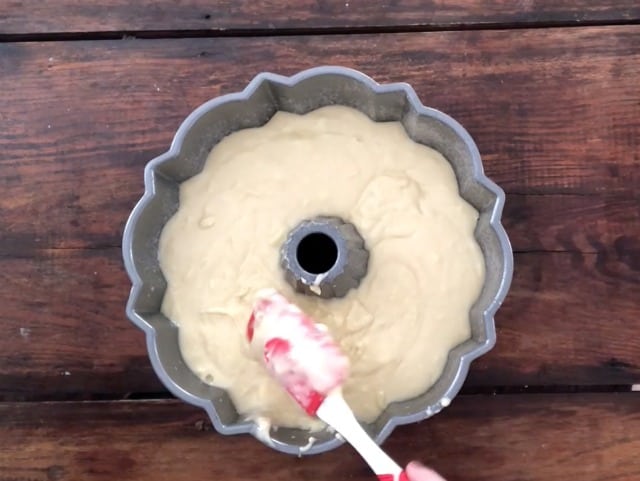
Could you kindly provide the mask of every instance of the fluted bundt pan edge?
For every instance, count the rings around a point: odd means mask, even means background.
[[[472,338],[451,351],[442,376],[426,393],[414,399],[391,404],[375,422],[365,426],[378,443],[383,442],[396,426],[422,420],[435,414],[448,405],[460,390],[472,361],[491,349],[496,342],[494,316],[507,293],[512,278],[513,258],[508,238],[501,224],[501,216],[505,198],[504,192],[485,176],[479,152],[471,137],[461,125],[442,112],[423,106],[410,86],[403,83],[380,85],[362,73],[342,67],[317,67],[289,77],[268,73],[259,74],[242,92],[218,97],[197,108],[179,127],[169,151],[147,163],[144,174],[145,193],[133,210],[126,225],[123,238],[124,264],[133,285],[125,311],[131,321],[145,332],[149,357],[155,371],[163,383],[176,397],[205,409],[217,431],[223,434],[251,433],[259,440],[279,451],[298,455],[325,452],[344,442],[329,430],[312,434],[316,441],[309,447],[309,432],[283,428],[266,434],[262,425],[239,417],[226,391],[203,383],[184,363],[179,349],[177,328],[160,311],[166,284],[158,262],[158,240],[164,224],[177,211],[179,184],[200,172],[210,151],[222,138],[236,130],[263,125],[279,110],[302,114],[324,106],[338,104],[356,108],[376,121],[401,121],[412,140],[437,149],[446,157],[455,171],[462,196],[481,213],[475,233],[485,257],[486,279],[481,293],[470,313]]]

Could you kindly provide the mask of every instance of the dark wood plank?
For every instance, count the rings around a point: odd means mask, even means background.
[[[68,481],[77,480],[139,480],[169,481],[212,479],[236,480],[301,479],[312,481],[347,479],[354,481],[367,481],[375,478],[348,445],[326,454],[300,459],[271,451],[248,436],[224,437],[213,432],[202,410],[172,401],[157,402],[54,403],[0,404],[0,480]],[[450,481],[492,481],[499,480],[542,481],[573,478],[583,481],[633,481],[640,475],[640,395],[630,394],[462,396],[456,399],[451,407],[429,420],[419,424],[398,428],[384,446],[402,464],[418,458],[439,470]]]
[[[45,399],[51,396],[59,398],[110,395],[114,393],[126,397],[128,392],[162,392],[163,388],[154,374],[148,360],[144,336],[125,319],[124,308],[130,285],[122,265],[120,248],[77,250],[58,249],[43,251],[42,256],[36,259],[0,258],[0,280],[2,284],[0,319],[0,399]]]
[[[0,258],[0,282],[2,286],[0,320],[0,400],[85,398],[90,397],[125,397],[132,393],[163,392],[148,362],[142,333],[127,321],[123,313],[129,286],[121,264],[119,248],[105,249],[54,249],[36,260]],[[515,275],[511,292],[497,316],[498,343],[494,350],[473,365],[466,387],[469,391],[506,387],[625,385],[640,383],[640,305],[637,300],[640,283],[639,256],[631,257],[611,251],[603,251],[597,254],[567,253],[529,253],[516,255]]]
[[[597,253],[609,250],[621,257],[629,256],[636,257],[640,256],[640,194],[631,192],[620,195],[562,195],[508,194],[503,215],[503,222],[508,232],[514,251],[521,252],[543,251]]]
[[[506,0],[487,2],[480,0],[385,0],[373,2],[358,0],[298,0],[290,2],[242,0],[209,2],[202,0],[173,1],[141,0],[133,3],[122,0],[109,0],[101,2],[89,2],[78,0],[57,0],[45,2],[38,0],[28,0],[19,2],[9,2],[0,14],[0,34],[27,34],[32,33],[189,30],[211,31],[224,33],[249,30],[307,29],[328,28],[350,29],[369,27],[456,28],[461,26],[561,24],[581,24],[587,22],[629,22],[640,19],[640,8],[635,0],[538,0],[534,2],[514,2]]]
[[[267,70],[288,74],[319,64],[346,64],[372,74],[379,81],[409,81],[426,104],[450,113],[469,129],[484,156],[487,173],[511,194],[507,208],[508,223],[516,249],[580,250],[594,253],[593,240],[609,246],[620,237],[635,237],[638,232],[638,210],[634,207],[640,195],[640,93],[636,80],[640,75],[640,27],[433,33],[368,36],[286,37],[271,39],[213,39],[0,44],[0,181],[4,194],[0,199],[0,248],[4,256],[28,256],[40,249],[119,246],[123,223],[141,193],[143,165],[166,149],[178,124],[192,109],[213,96],[242,89],[257,72]]]
[[[632,333],[640,331],[640,306],[637,301],[640,284],[640,266],[637,253],[630,257],[624,252],[602,251],[596,254],[585,254],[578,252],[557,254],[535,253],[516,255],[514,277],[511,290],[496,318],[498,342],[493,351],[478,360],[471,370],[467,386],[496,386],[500,385],[531,386],[598,384],[604,385],[640,383],[640,338]]]

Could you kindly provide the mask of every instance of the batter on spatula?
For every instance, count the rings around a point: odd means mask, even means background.
[[[437,481],[440,477],[428,470],[410,465],[405,471],[373,441],[355,418],[352,411],[343,398],[340,388],[348,376],[348,360],[323,326],[317,324],[296,306],[272,288],[259,291],[247,328],[247,337],[253,351],[273,377],[310,416],[317,416],[341,434],[359,453],[371,468],[380,481]]]

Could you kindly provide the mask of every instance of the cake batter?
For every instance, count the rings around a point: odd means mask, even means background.
[[[187,364],[204,382],[227,389],[238,411],[250,419],[266,418],[278,426],[318,429],[323,425],[305,414],[251,353],[244,333],[257,291],[268,286],[281,292],[318,322],[326,325],[351,362],[351,374],[344,387],[345,398],[361,421],[373,422],[389,403],[422,395],[440,376],[450,349],[470,338],[469,311],[480,292],[484,278],[484,259],[473,234],[479,213],[460,197],[454,171],[441,154],[410,139],[399,122],[375,123],[357,110],[334,105],[300,116],[279,111],[265,126],[234,132],[214,147],[201,173],[181,184],[179,209],[166,225],[160,239],[159,260],[168,284],[162,311],[179,327],[180,349]],[[279,250],[289,231],[303,220],[320,215],[338,216],[354,224],[364,239],[370,254],[367,276],[343,298],[330,300],[294,293],[279,267]]]

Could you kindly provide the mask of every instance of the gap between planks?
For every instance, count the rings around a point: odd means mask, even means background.
[[[358,35],[441,32],[470,31],[532,30],[566,28],[580,28],[640,25],[640,19],[621,20],[565,21],[547,21],[535,24],[526,22],[470,24],[376,26],[284,28],[270,29],[261,28],[257,29],[231,28],[180,30],[121,30],[107,31],[27,33],[6,34],[0,32],[0,43],[91,41],[109,40],[154,39],[222,38],[234,37],[245,38],[304,36]]]
[[[532,395],[567,395],[640,392],[640,384],[633,385],[625,384],[614,384],[610,385],[534,385],[512,386],[473,386],[463,387],[458,397],[481,396],[516,396],[525,394]],[[177,400],[169,391],[156,391],[154,392],[101,393],[91,392],[80,392],[48,393],[43,395],[36,393],[22,394],[7,392],[0,394],[0,405],[16,403],[48,403],[99,402],[117,402],[136,401],[145,402]]]

